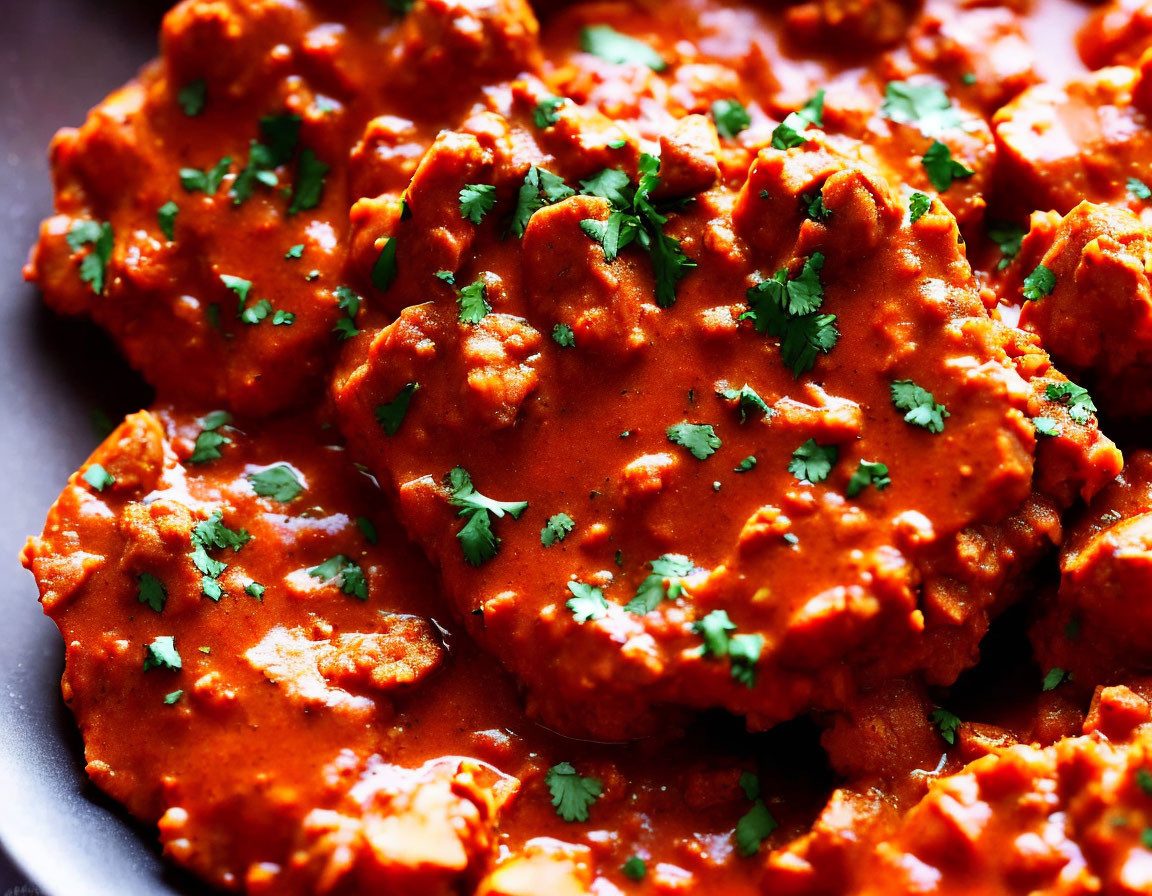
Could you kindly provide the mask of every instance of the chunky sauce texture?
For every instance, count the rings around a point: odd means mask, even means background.
[[[21,556],[65,642],[64,695],[81,728],[91,780],[158,832],[165,855],[220,888],[255,894],[997,894],[1152,894],[1152,462],[1146,424],[1152,409],[1152,3],[670,0],[183,0],[164,19],[160,57],[51,145],[57,202],[25,269],[52,309],[95,319],[157,393],[156,405],[129,416],[76,472]]]

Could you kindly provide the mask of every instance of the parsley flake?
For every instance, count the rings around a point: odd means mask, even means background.
[[[1002,257],[998,264],[998,270],[1005,270],[1021,250],[1022,242],[1027,229],[1011,223],[1000,223],[991,225],[987,232],[990,239],[995,242],[1002,253]]]
[[[533,214],[548,204],[553,204],[575,194],[575,190],[565,184],[562,178],[544,169],[531,165],[518,192],[517,203],[512,217],[511,230],[517,237],[522,237]]]
[[[849,498],[854,498],[870,485],[875,486],[877,490],[883,490],[891,484],[891,480],[888,475],[889,471],[888,467],[883,463],[861,460],[856,471],[852,475],[847,485],[846,493]]]
[[[712,424],[698,424],[683,422],[667,428],[666,435],[669,441],[688,449],[693,456],[700,460],[705,460],[713,454],[721,447],[721,440],[715,433]]]
[[[82,475],[82,479],[90,486],[98,492],[103,492],[104,489],[114,484],[116,480],[100,463],[92,463],[85,471]]]
[[[345,312],[345,316],[338,321],[333,329],[340,341],[345,341],[359,334],[360,330],[355,325],[355,320],[363,303],[362,297],[348,287],[341,285],[336,288],[335,293],[337,300],[337,307]]]
[[[741,460],[740,463],[732,471],[736,473],[746,473],[752,471],[756,466],[758,461],[755,455],[750,455]]]
[[[722,390],[716,393],[725,400],[738,402],[741,423],[746,422],[747,414],[758,412],[762,413],[765,420],[769,419],[775,415],[776,411],[768,406],[755,390],[746,383],[739,390],[729,389]]]
[[[722,99],[712,102],[711,111],[719,136],[728,139],[733,138],[751,125],[751,118],[745,107],[737,99]]]
[[[961,722],[959,717],[944,709],[936,709],[929,714],[929,719],[936,727],[941,737],[950,745],[955,745],[957,732]]]
[[[571,581],[567,586],[573,597],[566,602],[566,607],[571,611],[576,622],[582,624],[588,621],[602,618],[608,614],[609,606],[601,589],[581,582]]]
[[[968,178],[974,175],[975,171],[968,168],[953,158],[949,146],[936,139],[922,157],[922,165],[932,186],[938,191],[943,192],[947,191],[955,180]]]
[[[182,186],[188,193],[203,192],[210,196],[215,195],[219,189],[232,164],[232,158],[227,156],[220,159],[213,168],[206,170],[191,168],[181,168],[178,175]]]
[[[770,278],[757,283],[746,292],[750,308],[739,317],[752,320],[758,333],[767,333],[780,339],[780,347],[784,362],[797,376],[812,369],[818,353],[828,354],[841,337],[835,325],[836,316],[818,313],[825,297],[820,275],[825,259],[821,253],[814,253],[803,264],[800,273],[794,278],[789,278],[787,268],[781,268]]]
[[[667,62],[653,49],[645,43],[619,32],[607,25],[591,25],[581,29],[581,49],[585,52],[611,63],[625,65],[633,64],[646,66],[657,72],[663,71],[667,66]]]
[[[252,597],[253,597],[262,602],[267,588],[262,584],[254,581],[251,581],[244,586],[245,593]]]
[[[788,468],[789,472],[799,481],[814,484],[825,481],[828,477],[838,457],[838,449],[835,445],[827,446],[820,445],[811,437],[793,452]]]
[[[1054,667],[1048,671],[1044,677],[1042,685],[1042,690],[1046,692],[1053,690],[1059,686],[1067,677],[1067,673],[1062,668]]]
[[[1068,408],[1069,417],[1075,422],[1082,425],[1087,423],[1090,415],[1097,413],[1097,408],[1087,389],[1069,381],[1057,383],[1051,383],[1046,386],[1044,397],[1049,401],[1065,404]]]
[[[367,541],[372,545],[378,545],[378,535],[377,530],[373,522],[368,518],[360,515],[356,520],[356,524]]]
[[[1062,430],[1057,420],[1053,418],[1040,416],[1042,417],[1032,417],[1031,420],[1036,435],[1044,437],[1056,437],[1062,434]]]
[[[920,219],[931,207],[932,201],[930,197],[923,193],[919,192],[915,192],[910,196],[909,207],[910,223],[914,223]]]
[[[475,224],[480,224],[485,215],[493,208],[496,202],[496,189],[494,185],[482,184],[471,184],[466,186],[459,192],[459,204],[461,216]]]
[[[287,464],[279,464],[261,471],[249,474],[246,477],[257,495],[263,497],[270,497],[277,501],[285,503],[290,502],[303,492],[304,487],[297,476],[295,470]]]
[[[555,125],[559,121],[558,110],[568,102],[567,98],[550,95],[546,95],[535,105],[533,112],[533,119],[536,127],[542,129]]]
[[[187,458],[187,462],[197,464],[219,459],[222,455],[219,449],[224,445],[231,444],[231,439],[218,431],[231,421],[231,416],[225,411],[216,411],[207,415],[199,421],[202,429],[196,438],[192,454]]]
[[[82,259],[80,265],[80,275],[81,281],[89,284],[95,294],[103,295],[107,279],[107,268],[112,256],[114,245],[114,233],[110,223],[87,220],[78,220],[73,223],[66,237],[66,241],[73,252],[78,252],[86,245],[91,245],[91,249]]]
[[[885,89],[885,98],[881,106],[881,113],[888,119],[896,122],[915,125],[926,137],[935,137],[943,131],[959,127],[963,121],[960,113],[952,104],[946,93],[938,85],[927,83],[923,84],[904,81],[889,81]]]
[[[412,382],[404,385],[396,396],[389,402],[378,405],[375,409],[375,419],[388,437],[394,436],[398,431],[406,415],[412,397],[419,388],[419,383]]]
[[[493,310],[487,298],[487,283],[482,277],[459,290],[457,300],[459,307],[459,322],[466,324],[476,325]]]
[[[177,100],[185,115],[189,117],[199,116],[205,108],[207,95],[207,85],[205,79],[197,79],[185,85],[178,91]]]
[[[306,148],[300,152],[296,182],[288,214],[293,215],[300,211],[314,208],[320,203],[329,166],[318,159],[312,150]]]
[[[162,613],[168,597],[167,589],[161,581],[150,573],[145,572],[139,575],[137,580],[138,588],[137,598],[139,603],[148,605],[154,612]]]
[[[143,666],[145,672],[155,669],[178,670],[182,668],[181,658],[174,644],[174,636],[158,636],[150,643],[145,646],[145,655]]]
[[[165,705],[174,705],[181,699],[184,693],[183,689],[178,689],[165,695],[163,701]]]
[[[381,291],[387,291],[395,281],[398,272],[397,261],[397,238],[393,236],[386,239],[378,257],[373,266],[370,277],[374,286]]]
[[[575,335],[572,327],[567,324],[559,323],[554,326],[552,333],[552,338],[561,348],[569,348],[575,346]]]
[[[596,778],[580,776],[569,762],[562,762],[550,768],[545,777],[545,782],[552,796],[552,804],[561,818],[567,822],[584,822],[588,820],[588,810],[603,792],[603,783]]]
[[[692,561],[686,556],[677,554],[666,554],[649,563],[652,571],[641,583],[634,596],[625,607],[627,611],[640,615],[654,611],[663,600],[678,600],[685,592],[682,581],[694,568]]]
[[[825,91],[821,88],[800,110],[788,114],[783,121],[774,129],[771,139],[771,147],[784,150],[795,148],[804,144],[810,139],[806,132],[808,126],[823,127],[823,114]]]
[[[1053,293],[1057,281],[1054,272],[1043,264],[1039,264],[1024,280],[1023,289],[1023,296],[1028,301],[1036,301]]]
[[[458,516],[467,518],[465,526],[457,533],[466,561],[473,566],[479,566],[496,555],[500,541],[491,530],[491,514],[501,519],[506,513],[516,520],[527,507],[529,502],[503,502],[492,499],[476,491],[467,471],[459,466],[449,472],[448,482],[450,491],[449,502],[460,509]]]
[[[339,554],[306,571],[309,575],[320,580],[325,584],[336,584],[342,592],[364,601],[368,600],[368,587],[361,567],[345,555]]]
[[[910,380],[899,380],[891,383],[890,388],[891,400],[896,408],[906,412],[904,419],[909,424],[919,426],[937,434],[943,431],[945,418],[951,415],[944,406],[936,403],[932,394]]]
[[[755,684],[755,665],[760,657],[764,641],[760,634],[731,635],[737,628],[724,610],[714,610],[692,624],[692,630],[701,636],[703,643],[700,649],[700,656],[729,657],[732,678],[750,688]]]
[[[303,243],[299,243],[292,246],[288,249],[284,256],[286,260],[300,259],[302,257],[305,246]]]
[[[751,809],[738,820],[735,833],[739,855],[746,858],[756,854],[765,840],[776,830],[778,824],[762,800],[756,800]]]
[[[573,519],[565,513],[559,513],[550,517],[541,531],[541,542],[544,547],[549,547],[564,540],[570,532],[574,529],[575,523]]]
[[[157,211],[157,220],[159,228],[169,242],[174,241],[174,233],[175,221],[179,211],[179,206],[173,201],[168,201],[159,207]]]

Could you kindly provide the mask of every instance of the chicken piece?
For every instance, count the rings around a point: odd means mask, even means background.
[[[913,224],[879,172],[840,154],[818,137],[789,152],[767,149],[741,187],[712,186],[684,205],[646,211],[635,173],[620,169],[612,179],[630,186],[612,211],[637,231],[604,259],[599,228],[610,210],[601,199],[577,196],[569,173],[545,156],[529,157],[535,125],[510,120],[511,141],[493,144],[496,195],[521,192],[536,202],[520,240],[478,225],[468,268],[501,284],[477,323],[461,321],[462,298],[399,275],[394,289],[421,289],[428,302],[369,335],[369,351],[350,350],[332,385],[342,426],[356,454],[390,488],[410,532],[443,571],[445,587],[471,634],[525,684],[529,712],[566,733],[608,739],[631,737],[666,725],[679,708],[724,707],[762,729],[814,708],[845,709],[857,692],[912,673],[946,685],[973,662],[990,618],[1019,595],[1012,583],[1060,538],[1060,513],[1116,476],[1120,455],[1088,418],[1039,443],[1030,418],[1041,415],[1046,385],[1065,382],[1032,337],[991,320],[960,245],[956,220],[939,203]],[[518,317],[536,333],[549,333],[526,358],[501,359],[497,384],[514,361],[531,366],[531,392],[516,389],[497,416],[475,387],[477,331]],[[560,512],[574,521],[571,546],[549,547],[540,530]],[[591,335],[589,307],[618,324]],[[630,351],[604,351],[604,340],[628,338]],[[483,421],[472,414],[464,395],[482,397]],[[628,284],[618,295],[605,287],[608,276]],[[827,214],[809,214],[816,191]]]
[[[803,42],[825,47],[830,43],[858,50],[862,48],[874,49],[889,46],[903,38],[920,12],[921,4],[918,0],[810,0],[788,7],[785,14],[785,24],[790,33]]]
[[[1083,202],[1062,218],[1037,215],[1021,249],[1021,261],[1012,268],[1019,289],[1023,278],[1036,272],[1042,264],[1054,281],[1022,307],[1020,325],[1038,334],[1044,347],[1071,377],[1084,380],[1105,412],[1126,418],[1152,412],[1152,293],[1148,272],[1152,265],[1152,240],[1142,222],[1125,210]]]
[[[1152,46],[1152,5],[1145,0],[1111,0],[1094,11],[1077,35],[1077,48],[1084,62],[1093,69],[1116,65],[1135,65],[1143,53]]]

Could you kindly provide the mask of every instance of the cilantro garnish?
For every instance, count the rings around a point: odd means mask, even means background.
[[[1023,296],[1028,301],[1035,301],[1052,294],[1056,285],[1056,276],[1052,270],[1040,263],[1024,280],[1023,289]]]
[[[998,264],[998,270],[1006,269],[1019,252],[1021,248],[1023,239],[1027,229],[1011,223],[1000,223],[991,225],[987,232],[990,239],[997,244],[1003,256]]]
[[[412,382],[404,385],[396,396],[390,402],[379,404],[375,409],[375,419],[388,437],[394,436],[398,431],[406,415],[412,397],[419,388],[419,383]]]
[[[565,184],[562,178],[548,171],[531,165],[518,192],[517,203],[512,217],[511,230],[517,237],[522,237],[531,218],[534,213],[549,204],[553,204],[575,194],[575,190]]]
[[[694,457],[700,460],[705,460],[713,454],[722,444],[721,440],[715,433],[712,424],[696,424],[684,422],[667,427],[666,434],[669,441],[688,449]]]
[[[750,126],[751,118],[745,107],[737,99],[723,99],[712,102],[711,110],[719,136],[730,139],[735,137]]]
[[[742,314],[740,319],[751,319],[758,333],[768,333],[780,339],[781,352],[785,363],[797,377],[813,367],[818,353],[828,354],[838,341],[840,334],[835,325],[836,315],[818,313],[825,296],[819,274],[825,261],[822,253],[814,253],[804,262],[800,274],[789,280],[787,268],[781,268],[772,277],[753,286],[747,292],[750,310]]]
[[[150,643],[145,646],[145,655],[143,666],[145,672],[154,669],[180,670],[182,666],[181,658],[174,644],[174,636],[158,636]]]
[[[602,793],[603,785],[600,780],[590,777],[581,777],[570,763],[562,762],[550,768],[546,774],[545,780],[552,797],[552,804],[561,818],[567,822],[584,822],[588,820],[588,811],[590,807]]]
[[[1135,199],[1144,200],[1152,199],[1152,188],[1139,179],[1134,177],[1129,177],[1126,183],[1126,189]]]
[[[1065,404],[1068,408],[1069,417],[1075,422],[1083,425],[1087,423],[1090,415],[1096,413],[1097,409],[1087,389],[1071,382],[1050,383],[1046,387],[1044,397],[1049,401]]]
[[[749,857],[756,854],[765,840],[771,835],[778,825],[762,800],[757,800],[749,811],[738,820],[735,833],[739,855],[743,857]]]
[[[450,503],[461,508],[458,515],[467,519],[465,526],[457,533],[466,561],[474,566],[478,566],[495,556],[500,540],[491,532],[491,514],[501,519],[506,513],[516,520],[527,507],[529,502],[502,502],[487,497],[475,490],[468,472],[459,466],[449,472]]]
[[[566,602],[566,607],[571,611],[576,622],[581,623],[602,618],[608,614],[609,606],[601,589],[581,582],[571,581],[567,586],[573,597]]]
[[[326,584],[336,584],[343,593],[353,596],[363,601],[368,599],[368,587],[361,567],[345,555],[339,554],[319,565],[308,570],[308,574],[314,578],[320,579]]]
[[[183,689],[178,689],[165,695],[163,701],[165,705],[174,705],[181,699],[184,693]]]
[[[182,187],[189,193],[203,192],[210,196],[216,194],[232,163],[232,158],[227,156],[220,159],[213,168],[206,170],[191,168],[180,168],[179,175]]]
[[[274,326],[290,326],[295,322],[296,314],[283,310],[275,310],[272,322]]]
[[[631,180],[625,172],[619,169],[607,168],[586,180],[580,181],[581,190],[584,194],[604,198],[615,208],[622,209],[631,205],[633,200],[633,193],[631,189]]]
[[[973,176],[975,172],[954,159],[948,146],[936,139],[922,157],[922,164],[930,182],[936,190],[943,192],[948,190],[956,179],[963,179]]]
[[[1053,690],[1059,686],[1067,677],[1066,671],[1058,667],[1052,667],[1046,674],[1043,680],[1042,686],[1042,690],[1046,692]]]
[[[378,545],[378,535],[377,530],[373,522],[369,518],[362,516],[356,517],[356,524],[367,541],[372,545]]]
[[[835,445],[827,446],[820,445],[811,437],[793,452],[788,468],[789,472],[799,481],[815,484],[827,480],[838,456],[838,449]]]
[[[643,580],[638,588],[634,597],[625,606],[625,610],[640,615],[652,612],[664,600],[677,600],[684,592],[682,581],[694,568],[692,561],[686,556],[677,554],[666,554],[649,563],[653,572]]]
[[[252,287],[252,281],[232,275],[224,274],[219,276],[223,284],[238,297],[238,316],[243,311]]]
[[[85,471],[82,475],[82,479],[90,486],[98,492],[103,492],[104,489],[114,484],[116,480],[100,463],[92,463]]]
[[[1062,430],[1057,421],[1053,418],[1040,416],[1030,418],[1037,436],[1050,437],[1056,437],[1062,434]]]
[[[656,51],[646,44],[634,38],[620,33],[608,25],[591,25],[581,29],[581,50],[611,63],[644,65],[657,72],[661,72],[667,67],[667,63]]]
[[[287,214],[292,215],[299,211],[315,208],[320,202],[329,166],[318,159],[311,149],[306,148],[301,151],[298,162],[296,182],[291,202]]]
[[[345,312],[345,316],[338,321],[333,329],[340,341],[344,341],[358,335],[360,331],[354,324],[364,299],[348,287],[341,285],[336,288],[335,293],[337,300],[337,307]]]
[[[910,196],[909,207],[910,223],[915,223],[930,209],[932,202],[931,198],[923,193],[915,192]]]
[[[1152,772],[1142,768],[1137,770],[1135,774],[1136,781],[1138,786],[1143,793],[1152,797]]]
[[[725,389],[716,393],[725,400],[738,402],[741,423],[746,422],[747,415],[751,412],[758,412],[763,414],[763,419],[768,419],[775,415],[776,411],[768,406],[755,390],[746,383],[739,390]]]
[[[173,201],[168,201],[159,207],[157,211],[157,220],[161,231],[169,242],[174,240],[174,233],[175,221],[179,211],[179,206]]]
[[[758,634],[731,635],[737,628],[724,610],[714,610],[692,624],[692,630],[701,636],[703,643],[700,649],[700,656],[729,657],[731,677],[750,688],[755,685],[755,665],[761,654],[764,638]]]
[[[962,124],[962,117],[943,90],[935,84],[916,84],[905,81],[891,81],[886,85],[885,98],[881,107],[882,114],[892,121],[916,125],[925,136],[934,137],[946,130],[958,127]]]
[[[562,348],[575,347],[575,335],[572,327],[567,324],[559,323],[554,326],[552,333],[553,340]]]
[[[546,95],[535,106],[533,112],[533,118],[535,126],[542,129],[555,125],[559,121],[558,110],[568,102],[567,98],[550,95]]]
[[[260,299],[253,305],[246,308],[241,312],[240,317],[241,321],[247,324],[252,325],[258,324],[266,318],[273,310],[270,302],[266,299]]]
[[[492,309],[487,299],[487,283],[482,277],[459,290],[457,301],[459,306],[459,322],[467,324],[477,325]]]
[[[802,194],[800,198],[804,214],[808,219],[818,222],[825,221],[832,217],[833,212],[825,206],[821,187],[811,194]]]
[[[387,291],[395,280],[398,272],[397,261],[397,238],[393,236],[386,240],[372,269],[370,277],[374,286],[381,291]]]
[[[565,513],[559,513],[550,517],[541,531],[541,542],[544,547],[549,547],[564,540],[573,529],[575,525],[574,520]]]
[[[189,117],[199,116],[203,111],[206,105],[207,89],[206,81],[202,79],[197,79],[185,85],[178,91],[177,100],[185,115]]]
[[[163,610],[168,596],[166,587],[160,580],[151,574],[146,572],[138,575],[138,602],[147,605],[154,611],[160,614]]]
[[[305,247],[304,243],[299,243],[291,246],[286,252],[284,258],[287,260],[292,260],[299,259],[302,257]]]
[[[496,189],[494,185],[484,184],[471,184],[466,186],[459,192],[459,205],[461,216],[475,224],[480,224],[485,215],[493,208],[496,202]]]
[[[285,503],[291,501],[302,493],[304,489],[294,469],[286,464],[279,464],[255,473],[247,474],[246,477],[257,495],[263,497],[270,497],[277,501]]]
[[[231,421],[231,416],[225,411],[216,411],[207,415],[199,421],[202,429],[196,438],[192,454],[187,458],[187,463],[204,463],[221,457],[220,447],[231,443],[231,439],[219,432],[220,428],[227,424]]]
[[[253,581],[251,581],[245,585],[244,592],[250,596],[253,597],[262,602],[266,589],[266,588],[263,584]]]
[[[94,293],[102,296],[106,283],[107,266],[111,259],[114,246],[114,233],[110,223],[87,220],[78,220],[73,223],[66,237],[66,241],[73,252],[77,252],[86,245],[92,245],[91,249],[80,262],[80,277],[82,281],[89,284]]]
[[[385,0],[387,6],[393,13],[401,17],[410,12],[415,3],[415,0]]]
[[[211,557],[207,552],[211,549],[221,549],[230,548],[236,553],[252,538],[245,529],[231,530],[222,523],[222,511],[216,510],[209,518],[198,523],[191,532],[192,562],[202,574],[202,594],[214,601],[219,601],[224,592],[217,579],[227,568],[226,564]]]
[[[941,737],[950,745],[955,745],[957,732],[961,722],[959,717],[944,709],[936,709],[929,714],[929,720],[936,726]]]
[[[621,867],[621,872],[628,878],[634,881],[638,881],[643,880],[646,875],[647,867],[645,861],[638,856],[634,855],[626,860]]]
[[[749,455],[740,461],[738,465],[732,471],[736,473],[744,473],[749,472],[755,468],[758,462],[755,455]]]
[[[945,419],[951,415],[944,406],[936,403],[932,394],[910,380],[899,380],[891,383],[890,393],[893,404],[899,410],[906,411],[904,418],[905,422],[927,429],[930,433],[939,433],[943,431]]]
[[[888,467],[883,463],[861,460],[856,471],[852,475],[847,485],[846,493],[849,498],[855,497],[871,484],[878,490],[883,490],[891,484],[891,480],[888,475],[889,471]]]
[[[803,145],[810,139],[806,132],[808,126],[823,127],[823,112],[825,91],[821,89],[797,111],[788,114],[783,121],[774,129],[771,140],[771,146],[777,149],[786,150]]]
[[[264,142],[251,141],[248,162],[235,179],[229,191],[235,205],[239,205],[252,196],[256,182],[273,189],[280,184],[274,169],[289,162],[296,150],[302,119],[298,114],[261,117],[260,128]]]

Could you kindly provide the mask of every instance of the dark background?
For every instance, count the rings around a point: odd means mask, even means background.
[[[81,124],[87,111],[155,54],[159,22],[167,4],[160,0],[33,0],[5,3],[0,38],[0,500],[0,896],[25,896],[41,890],[54,896],[118,896],[197,892],[189,880],[162,867],[152,832],[133,825],[84,780],[81,743],[58,691],[63,647],[55,626],[40,612],[35,584],[16,559],[26,537],[42,528],[46,512],[65,481],[99,440],[89,418],[96,409],[116,418],[148,401],[148,394],[98,331],[86,323],[59,319],[41,308],[35,291],[23,283],[20,271],[41,219],[51,213],[51,185],[45,150],[56,127]]]

